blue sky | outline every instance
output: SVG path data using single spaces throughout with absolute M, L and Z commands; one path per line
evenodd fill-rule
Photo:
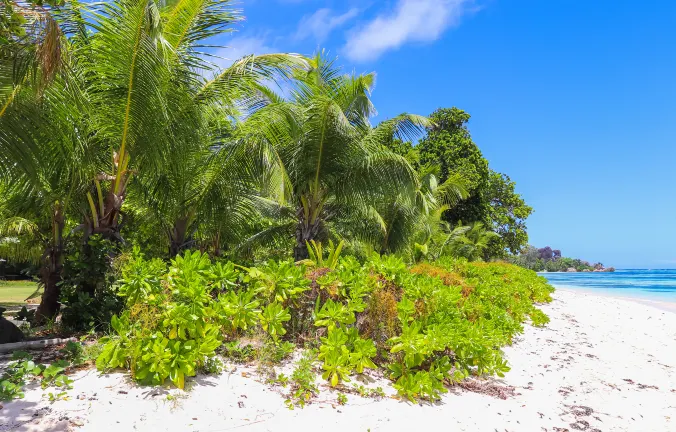
M 628 0 L 390 0 L 386 1 L 246 0 L 240 4 L 246 18 L 235 34 L 222 40 L 232 48 L 222 54 L 235 58 L 248 53 L 295 52 L 310 54 L 320 46 L 337 56 L 347 71 L 377 72 L 378 77 L 373 99 L 381 120 L 405 111 L 426 115 L 438 107 L 456 106 L 471 113 L 470 132 L 494 169 L 509 174 L 517 183 L 518 190 L 536 210 L 528 222 L 531 244 L 561 249 L 564 254 L 619 267 L 676 268 L 675 190 L 676 132 L 676 2 L 665 0 L 632 1 Z

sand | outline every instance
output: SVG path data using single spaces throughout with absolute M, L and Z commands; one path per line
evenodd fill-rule
M 139 387 L 129 383 L 123 374 L 100 375 L 94 370 L 77 372 L 69 400 L 48 403 L 39 387 L 30 389 L 23 400 L 7 403 L 0 410 L 0 431 L 232 431 L 397 431 L 401 430 L 504 431 L 676 431 L 676 313 L 633 301 L 558 290 L 552 303 L 543 307 L 552 322 L 543 329 L 526 326 L 525 332 L 505 352 L 512 368 L 503 380 L 487 380 L 475 385 L 505 398 L 454 388 L 437 404 L 413 404 L 389 398 L 376 400 L 349 394 L 346 406 L 336 404 L 337 393 L 323 386 L 317 401 L 303 409 L 288 410 L 284 404 L 283 388 L 261 383 L 254 368 L 230 365 L 230 370 L 219 376 L 199 376 L 188 393 L 173 389 Z M 375 377 L 369 386 L 383 386 L 388 395 L 394 393 L 385 380 Z

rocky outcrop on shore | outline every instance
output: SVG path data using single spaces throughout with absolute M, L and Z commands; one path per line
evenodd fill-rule
M 564 271 L 563 269 L 561 272 L 615 272 L 615 268 L 614 267 L 602 268 L 588 269 L 578 270 L 572 266 Z

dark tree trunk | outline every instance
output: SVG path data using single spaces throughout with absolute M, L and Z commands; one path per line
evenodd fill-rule
M 99 201 L 98 194 L 94 194 L 95 210 L 85 216 L 84 228 L 85 232 L 84 238 L 85 244 L 91 235 L 98 234 L 103 238 L 109 240 L 124 243 L 120 233 L 121 229 L 120 217 L 122 213 L 121 209 L 124 202 L 126 190 L 123 188 L 119 195 L 113 192 L 115 182 L 115 178 L 102 173 L 96 181 L 110 181 L 109 190 L 103 194 L 103 200 Z M 126 181 L 126 175 L 122 181 Z
M 61 271 L 63 266 L 64 252 L 63 239 L 64 217 L 59 206 L 54 211 L 52 218 L 52 227 L 53 229 L 51 243 L 45 252 L 43 259 L 44 261 L 41 270 L 41 279 L 44 289 L 41 302 L 36 311 L 34 319 L 34 325 L 44 325 L 48 320 L 56 318 L 60 308 L 59 300 L 60 292 L 60 283 L 62 279 L 62 275 Z
M 298 224 L 296 230 L 296 244 L 294 248 L 294 260 L 297 261 L 303 260 L 309 258 L 309 255 L 307 245 L 311 240 L 320 241 L 323 239 L 323 230 L 324 224 L 319 218 L 313 223 L 307 223 L 302 218 Z
M 303 242 L 297 238 L 296 245 L 294 248 L 294 261 L 300 261 L 308 258 L 309 256 L 307 245 Z
M 216 235 L 213 240 L 213 256 L 217 258 L 221 257 L 222 253 L 220 241 L 220 231 L 217 231 Z
M 187 218 L 183 218 L 176 221 L 169 235 L 170 237 L 170 245 L 169 252 L 170 258 L 173 258 L 183 251 L 187 246 L 189 244 L 187 231 L 189 226 L 189 221 Z

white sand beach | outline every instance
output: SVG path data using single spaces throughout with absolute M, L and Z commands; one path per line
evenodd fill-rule
M 633 301 L 560 290 L 554 294 L 554 302 L 543 307 L 552 322 L 543 329 L 529 327 L 505 352 L 512 368 L 503 380 L 490 380 L 474 385 L 493 395 L 453 387 L 439 404 L 413 404 L 389 398 L 375 400 L 349 394 L 345 407 L 336 403 L 337 393 L 322 385 L 322 392 L 317 401 L 302 409 L 289 410 L 284 404 L 283 388 L 270 386 L 258 380 L 255 368 L 238 366 L 216 377 L 197 377 L 189 392 L 134 386 L 121 373 L 101 376 L 94 370 L 77 372 L 69 400 L 48 403 L 39 386 L 26 392 L 26 399 L 4 404 L 0 410 L 0 431 L 209 431 L 385 431 L 414 430 L 571 432 L 576 431 L 676 431 L 676 313 Z M 370 387 L 381 385 L 388 394 L 394 393 L 384 380 L 376 378 Z

